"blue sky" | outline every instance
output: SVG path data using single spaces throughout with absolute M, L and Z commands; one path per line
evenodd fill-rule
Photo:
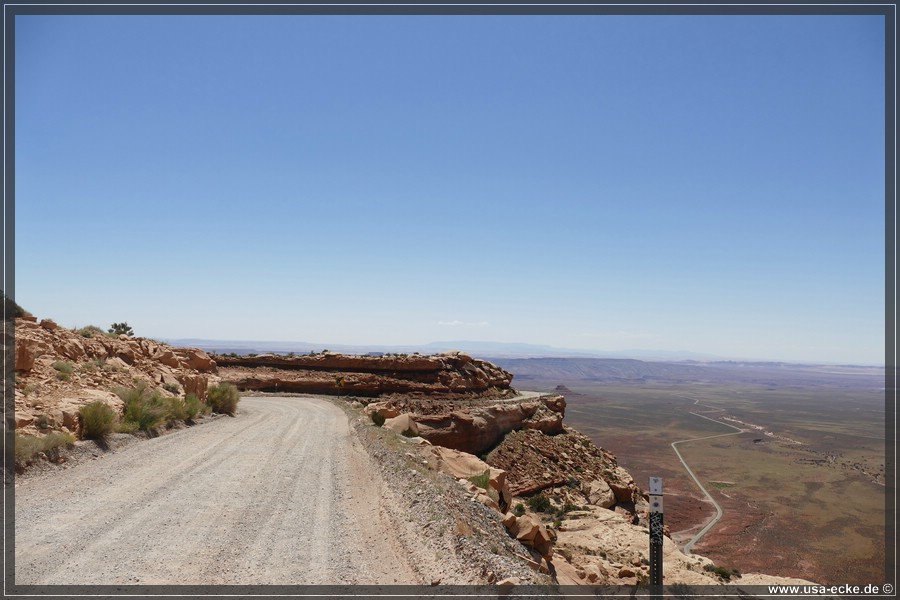
M 641 348 L 780 360 L 884 363 L 884 32 L 882 16 L 642 16 L 16 16 L 16 300 L 29 311 L 71 327 L 127 320 L 139 335 L 161 338 L 296 340 L 337 344 L 414 344 L 456 339 L 491 340 L 612 351 Z

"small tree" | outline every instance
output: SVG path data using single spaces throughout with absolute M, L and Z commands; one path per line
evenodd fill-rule
M 107 332 L 117 335 L 124 334 L 128 336 L 133 336 L 134 332 L 132 328 L 125 322 L 120 323 L 113 323 Z

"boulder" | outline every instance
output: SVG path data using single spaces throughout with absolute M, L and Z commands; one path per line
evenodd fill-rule
M 40 327 L 44 329 L 52 331 L 58 328 L 58 326 L 53 320 L 49 319 L 42 319 L 40 322 Z
M 15 371 L 30 371 L 34 366 L 34 361 L 36 357 L 35 345 L 32 340 L 16 340 Z
M 172 350 L 165 348 L 161 348 L 151 356 L 152 359 L 166 366 L 174 368 L 179 368 L 181 365 L 178 359 Z
M 190 348 L 181 350 L 179 353 L 188 367 L 198 371 L 216 371 L 216 362 L 205 352 L 198 349 Z
M 611 478 L 606 481 L 616 497 L 617 502 L 633 502 L 638 495 L 636 486 L 631 475 L 626 470 L 620 466 L 616 466 Z
M 185 394 L 194 394 L 198 399 L 205 400 L 208 387 L 208 380 L 207 376 L 199 374 L 195 375 L 183 372 L 176 375 L 177 380 L 181 383 Z
M 377 413 L 381 414 L 386 419 L 391 419 L 400 415 L 400 411 L 388 402 L 377 402 L 368 404 L 365 409 L 366 413 L 370 418 L 372 414 Z
M 512 498 L 506 482 L 506 471 L 492 467 L 474 455 L 436 445 L 420 446 L 437 470 L 459 479 L 467 480 L 472 477 L 488 473 L 488 485 L 496 492 L 498 509 L 502 512 L 508 508 Z
M 85 350 L 83 344 L 76 338 L 73 337 L 61 340 L 55 345 L 54 349 L 55 353 L 63 356 L 72 360 L 78 360 L 86 356 Z
M 404 432 L 411 431 L 414 437 L 418 436 L 418 428 L 415 421 L 411 417 L 409 414 L 402 414 L 386 420 L 383 426 L 386 428 L 399 434 L 403 434 Z
M 504 522 L 509 532 L 513 536 L 524 545 L 534 549 L 539 552 L 541 556 L 548 558 L 552 555 L 552 540 L 550 534 L 539 518 L 531 514 L 527 514 L 519 517 L 513 515 L 514 519 L 505 518 Z
M 604 508 L 610 508 L 616 504 L 616 497 L 609 485 L 604 479 L 598 479 L 582 485 L 582 489 L 589 503 Z

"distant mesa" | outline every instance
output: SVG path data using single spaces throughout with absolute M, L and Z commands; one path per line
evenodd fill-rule
M 571 394 L 571 390 L 566 386 L 563 384 L 558 384 L 554 389 L 556 392 L 564 394 Z

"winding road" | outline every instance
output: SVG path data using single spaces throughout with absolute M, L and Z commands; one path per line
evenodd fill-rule
M 346 413 L 327 400 L 311 397 L 242 397 L 237 418 L 225 417 L 136 444 L 62 471 L 17 482 L 15 490 L 15 585 L 181 584 L 196 585 L 247 584 L 382 584 L 419 582 L 401 549 L 384 533 L 391 530 L 380 506 L 384 481 L 351 431 Z
M 680 444 L 696 441 L 741 434 L 746 430 L 716 420 L 691 411 L 691 414 L 731 428 L 738 431 L 729 433 L 719 434 L 677 441 L 671 443 L 672 447 L 685 469 L 700 489 L 715 507 L 716 511 L 716 515 L 695 535 L 688 541 L 682 549 L 683 553 L 687 555 L 692 555 L 691 548 L 707 533 L 711 530 L 722 517 L 724 513 L 722 508 L 719 504 L 703 485 L 684 459 L 677 447 Z M 699 403 L 699 400 L 694 403 Z

